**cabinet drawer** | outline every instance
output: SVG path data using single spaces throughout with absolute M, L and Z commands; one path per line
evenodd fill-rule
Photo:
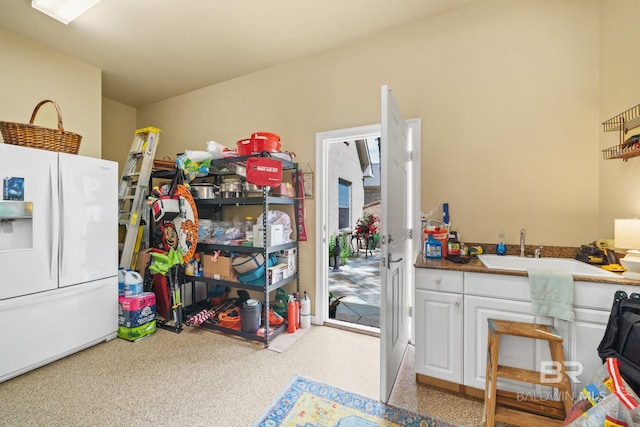
M 454 271 L 431 269 L 417 268 L 415 277 L 416 289 L 452 292 L 457 293 L 462 293 L 463 289 L 463 272 L 458 271 Z
M 574 306 L 592 309 L 610 311 L 613 303 L 613 299 L 616 291 L 619 290 L 625 291 L 629 295 L 634 292 L 640 293 L 640 287 L 636 286 L 607 284 L 600 283 L 576 281 L 574 291 Z
M 528 278 L 516 276 L 495 274 L 475 273 L 467 272 L 464 279 L 465 287 L 464 291 L 465 295 L 475 295 L 479 296 L 513 300 L 530 301 L 530 295 Z

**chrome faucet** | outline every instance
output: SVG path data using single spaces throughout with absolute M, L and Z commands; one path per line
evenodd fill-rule
M 520 257 L 524 257 L 525 255 L 525 241 L 526 231 L 523 227 L 520 232 Z
M 540 258 L 541 256 L 541 251 L 543 248 L 544 247 L 540 246 L 536 248 L 535 247 L 534 254 L 534 258 Z

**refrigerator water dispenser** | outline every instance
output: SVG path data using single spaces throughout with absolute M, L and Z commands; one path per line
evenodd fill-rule
M 33 202 L 17 201 L 0 201 L 0 251 L 15 251 L 20 250 L 33 249 L 33 221 L 32 217 L 33 207 Z

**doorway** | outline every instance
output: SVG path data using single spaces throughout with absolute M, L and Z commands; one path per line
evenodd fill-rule
M 359 325 L 329 318 L 329 281 L 330 269 L 329 265 L 331 236 L 336 230 L 329 230 L 329 195 L 331 191 L 338 192 L 337 188 L 329 188 L 330 162 L 330 144 L 344 144 L 345 141 L 368 140 L 380 138 L 381 130 L 380 124 L 376 124 L 316 133 L 316 168 L 317 178 L 315 183 L 316 195 L 316 257 L 316 278 L 315 323 L 320 324 L 327 322 L 343 327 L 375 335 L 379 334 L 379 328 L 365 325 Z M 408 119 L 407 123 L 412 133 L 414 167 L 412 177 L 411 197 L 413 198 L 413 228 L 419 230 L 420 226 L 421 197 L 420 172 L 420 151 L 421 119 Z M 413 295 L 413 279 L 408 281 L 410 299 Z M 420 241 L 414 239 L 414 254 L 420 249 Z M 377 261 L 377 276 L 379 281 L 379 254 Z M 361 253 L 359 259 L 364 257 L 364 253 L 361 248 Z M 408 277 L 412 278 L 413 274 L 409 273 Z M 381 305 L 378 301 L 378 310 Z
M 325 132 L 316 134 L 317 190 L 316 235 L 318 239 L 316 256 L 318 260 L 316 287 L 316 317 L 319 323 L 327 323 L 372 334 L 379 334 L 379 322 L 355 323 L 345 320 L 355 320 L 359 317 L 354 309 L 374 311 L 374 317 L 379 319 L 380 307 L 379 295 L 380 291 L 379 281 L 380 273 L 379 257 L 365 257 L 366 246 L 358 253 L 359 248 L 357 239 L 351 239 L 358 220 L 362 215 L 364 204 L 364 189 L 363 170 L 358 153 L 357 146 L 363 147 L 360 142 L 356 146 L 356 141 L 376 141 L 380 136 L 380 124 Z M 344 296 L 340 302 L 342 314 L 349 313 L 351 317 L 341 316 L 343 320 L 330 318 L 329 313 L 330 293 L 330 278 L 348 277 L 359 261 L 361 256 L 373 271 L 371 277 L 375 277 L 378 283 L 377 290 L 369 292 L 361 287 L 359 290 L 360 296 L 354 294 L 353 289 L 343 289 L 344 292 L 336 292 L 336 296 Z M 342 248 L 342 257 L 346 264 L 337 266 L 343 271 L 333 271 L 335 265 L 330 260 L 329 247 L 333 249 L 337 240 Z M 364 292 L 369 294 L 366 300 L 362 298 Z M 373 255 L 370 249 L 368 254 Z
M 329 292 L 329 323 L 348 324 L 355 328 L 367 327 L 378 332 L 380 325 L 380 264 L 379 229 L 381 224 L 380 157 L 379 153 L 380 136 L 328 142 L 328 157 L 327 194 L 329 242 L 328 288 Z

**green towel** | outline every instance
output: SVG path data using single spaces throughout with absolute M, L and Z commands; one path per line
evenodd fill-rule
M 575 320 L 575 314 L 573 310 L 574 294 L 574 284 L 572 275 L 563 271 L 539 269 L 532 268 L 527 270 L 529 279 L 531 302 L 532 300 L 532 313 L 538 315 L 550 316 L 569 321 Z

